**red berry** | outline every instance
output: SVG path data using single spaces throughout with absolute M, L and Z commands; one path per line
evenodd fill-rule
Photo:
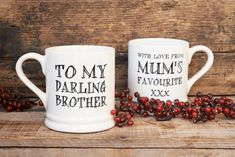
M 219 98 L 225 100 L 228 98 L 226 96 L 222 96 L 222 97 Z
M 215 108 L 213 108 L 212 111 L 212 113 L 217 114 L 218 112 L 219 111 Z
M 12 112 L 13 110 L 13 106 L 12 105 L 8 105 L 7 108 L 7 112 Z
M 209 102 L 210 101 L 209 98 L 210 97 L 204 96 L 201 98 L 203 102 Z
M 40 105 L 38 106 L 43 106 L 43 104 L 41 100 L 40 100 L 38 104 Z
M 185 103 L 181 101 L 180 103 L 179 101 L 179 107 L 185 107 Z
M 168 100 L 166 102 L 166 106 L 170 108 L 172 105 L 172 101 Z
M 200 101 L 200 100 L 197 96 L 195 99 L 194 97 L 194 102 L 196 102 Z
M 127 99 L 130 101 L 132 101 L 132 96 L 130 95 L 128 95 Z
M 158 105 L 156 109 L 159 113 L 160 112 L 163 110 L 163 106 L 162 105 Z
M 140 96 L 139 92 L 135 92 L 134 95 L 136 97 L 140 97 Z
M 144 106 L 147 110 L 150 106 L 150 103 L 148 102 L 144 104 Z
M 225 114 L 229 114 L 230 110 L 228 108 L 224 108 L 223 113 Z
M 180 113 L 180 109 L 177 107 L 173 108 L 175 109 L 175 112 L 176 110 L 178 115 Z
M 220 106 L 221 105 L 224 105 L 225 104 L 225 100 L 220 98 L 219 101 Z
M 196 106 L 196 103 L 195 102 L 191 102 L 190 106 L 191 105 L 192 106 Z
M 223 111 L 223 108 L 220 106 L 217 107 L 217 112 L 220 113 Z
M 229 113 L 231 117 L 235 116 L 235 111 L 230 111 L 230 113 Z
M 121 122 L 121 118 L 119 117 L 115 117 L 114 120 L 116 124 Z
M 158 104 L 162 103 L 160 99 L 156 99 L 155 102 L 157 104 Z
M 177 99 L 175 99 L 174 102 L 174 104 L 178 105 L 179 104 L 179 100 Z
M 176 116 L 180 113 L 180 112 L 179 108 L 175 107 L 173 110 L 173 115 Z
M 192 112 L 197 112 L 198 113 L 199 112 L 197 108 L 192 108 Z
M 131 107 L 132 105 L 131 101 L 130 103 L 129 101 L 127 104 L 127 107 Z
M 23 108 L 23 106 L 21 102 L 18 102 L 16 108 L 17 109 L 22 110 Z
M 139 109 L 138 104 L 136 104 L 136 103 L 132 105 L 132 108 L 135 112 Z
M 116 116 L 118 111 L 116 109 L 112 109 L 114 110 L 111 110 L 111 115 L 113 115 L 114 116 L 115 114 Z
M 192 112 L 192 118 L 194 118 L 194 119 L 198 117 L 198 113 L 196 112 Z
M 126 117 L 127 120 L 130 120 L 132 117 L 130 113 L 127 113 L 125 117 Z
M 203 105 L 201 101 L 196 101 L 196 103 L 195 101 L 196 105 L 201 106 Z
M 128 126 L 131 126 L 135 123 L 131 120 L 128 120 L 127 123 Z
M 149 98 L 147 97 L 141 97 L 140 96 L 139 101 L 141 104 L 146 104 L 149 100 Z
M 207 115 L 208 114 L 211 112 L 211 108 L 210 107 L 206 107 L 205 109 L 204 107 L 204 111 Z
M 192 107 L 188 107 L 187 110 L 188 113 L 191 113 L 193 109 Z
M 233 104 L 233 101 L 231 99 L 227 99 L 225 102 L 225 106 L 229 106 Z

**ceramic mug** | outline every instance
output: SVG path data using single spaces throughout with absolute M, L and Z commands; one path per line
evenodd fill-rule
M 208 48 L 204 46 L 200 45 L 189 48 L 189 42 L 182 40 L 162 38 L 145 38 L 141 39 L 136 39 L 129 41 L 128 48 L 128 86 L 132 94 L 137 91 L 143 96 L 158 98 L 161 100 L 171 100 L 178 99 L 183 101 L 187 101 L 187 95 L 190 89 L 195 82 L 209 70 L 213 63 L 214 58 L 212 51 Z M 192 77 L 188 80 L 188 67 L 195 52 L 202 51 L 207 54 L 207 61 L 203 67 Z
M 60 46 L 47 48 L 45 51 L 45 56 L 35 53 L 28 53 L 19 58 L 16 64 L 16 71 L 19 77 L 27 87 L 31 89 L 42 101 L 46 109 L 45 125 L 49 128 L 59 131 L 80 133 L 95 132 L 108 129 L 114 126 L 114 122 L 110 112 L 115 106 L 115 100 L 114 96 L 115 90 L 115 49 L 111 47 L 99 46 L 77 45 L 71 46 Z M 30 59 L 36 60 L 41 64 L 42 70 L 46 78 L 46 91 L 45 93 L 33 84 L 25 75 L 22 70 L 22 65 L 24 61 Z

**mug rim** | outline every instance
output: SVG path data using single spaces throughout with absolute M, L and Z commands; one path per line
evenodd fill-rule
M 182 45 L 190 47 L 189 46 L 189 42 L 185 40 L 172 38 L 136 38 L 138 39 L 133 39 L 128 42 L 128 45 L 144 46 L 148 47 L 155 46 L 182 46 Z
M 62 45 L 58 46 L 55 46 L 49 47 L 45 49 L 45 53 L 58 53 L 67 51 L 69 51 L 65 53 L 71 52 L 69 53 L 86 53 L 93 52 L 93 54 L 95 50 L 96 53 L 107 52 L 115 52 L 115 48 L 107 46 L 91 45 Z

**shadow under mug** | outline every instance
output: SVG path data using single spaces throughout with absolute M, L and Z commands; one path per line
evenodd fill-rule
M 147 96 L 151 98 L 157 98 L 161 100 L 172 100 L 178 99 L 182 101 L 187 101 L 188 99 L 187 95 L 191 88 L 194 83 L 209 70 L 213 63 L 214 58 L 212 51 L 208 48 L 204 46 L 200 45 L 189 48 L 189 44 L 187 41 L 174 39 L 162 38 L 144 38 L 142 39 L 138 39 L 130 40 L 128 46 L 128 86 L 133 95 L 134 92 L 139 92 L 143 96 Z M 202 51 L 207 54 L 207 62 L 195 75 L 188 79 L 188 67 L 195 52 Z
M 49 128 L 59 131 L 80 133 L 95 132 L 108 129 L 114 126 L 114 122 L 110 112 L 115 106 L 115 100 L 114 96 L 115 90 L 115 49 L 111 47 L 99 46 L 77 45 L 73 45 L 69 46 L 60 46 L 47 48 L 45 51 L 45 56 L 35 53 L 28 53 L 20 57 L 16 64 L 16 71 L 19 77 L 27 87 L 31 89 L 42 101 L 46 109 L 45 125 Z M 43 73 L 46 78 L 46 94 L 37 87 L 27 78 L 23 72 L 22 67 L 23 62 L 29 59 L 33 59 L 38 61 L 41 65 Z

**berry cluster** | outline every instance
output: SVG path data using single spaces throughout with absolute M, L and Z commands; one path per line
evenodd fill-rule
M 209 120 L 213 120 L 217 114 L 223 113 L 226 117 L 231 119 L 235 119 L 235 105 L 233 101 L 227 97 L 223 96 L 219 98 L 214 98 L 211 94 L 203 95 L 200 91 L 197 95 L 194 100 L 190 103 L 181 101 L 177 99 L 172 102 L 171 100 L 163 101 L 157 99 L 140 96 L 139 92 L 133 93 L 137 100 L 137 102 L 134 102 L 132 97 L 129 93 L 129 89 L 126 89 L 121 92 L 115 92 L 115 97 L 120 99 L 120 104 L 116 105 L 116 109 L 112 110 L 111 113 L 114 117 L 114 120 L 117 126 L 121 127 L 125 125 L 131 126 L 135 122 L 133 122 L 132 118 L 134 114 L 138 114 L 144 117 L 151 116 L 155 117 L 157 121 L 165 121 L 173 119 L 171 118 L 181 117 L 192 120 L 195 123 L 200 122 L 205 122 Z
M 17 112 L 21 112 L 30 108 L 34 105 L 35 105 L 35 102 L 31 101 L 28 100 L 19 95 L 16 95 L 11 91 L 0 87 L 0 107 L 1 107 L 7 111 L 7 112 L 11 112 L 15 111 Z
M 117 126 L 121 127 L 125 125 L 130 126 L 132 126 L 134 123 L 132 119 L 132 116 L 133 118 L 135 112 L 134 111 L 133 109 L 135 105 L 136 104 L 133 104 L 132 97 L 133 96 L 129 95 L 129 91 L 130 93 L 129 89 L 125 89 L 123 92 L 119 93 L 120 92 L 115 92 L 115 97 L 119 97 L 120 99 L 120 106 L 116 105 L 116 109 L 112 110 L 111 113 L 114 117 L 114 120 Z M 136 107 L 138 107 L 137 105 Z

